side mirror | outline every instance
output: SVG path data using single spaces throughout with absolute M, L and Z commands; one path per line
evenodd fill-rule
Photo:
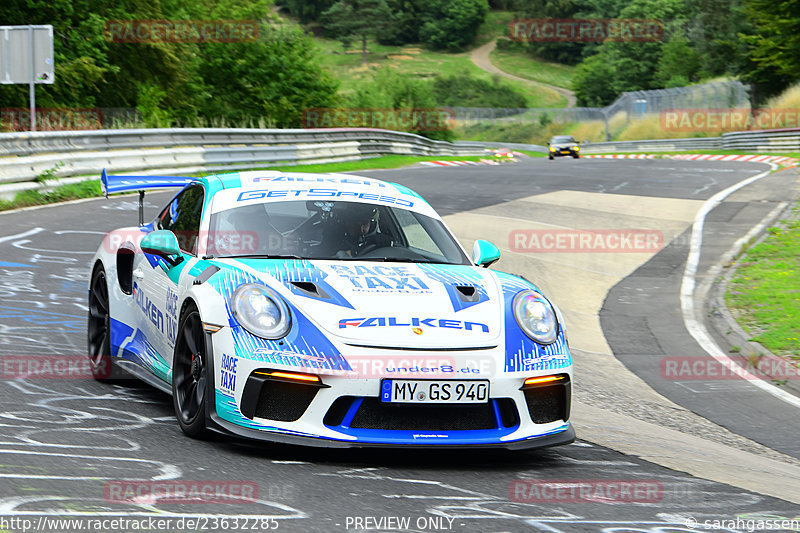
M 141 250 L 145 253 L 158 256 L 162 258 L 169 263 L 173 265 L 179 263 L 181 260 L 175 261 L 171 260 L 170 256 L 177 256 L 181 257 L 181 250 L 177 238 L 173 232 L 168 230 L 157 230 L 150 233 L 142 239 L 140 246 Z
M 487 267 L 500 259 L 500 250 L 495 245 L 488 241 L 484 240 L 476 240 L 473 246 L 472 255 L 473 263 L 478 266 Z

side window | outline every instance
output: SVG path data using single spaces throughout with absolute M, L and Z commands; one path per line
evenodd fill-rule
M 159 217 L 159 225 L 161 229 L 171 230 L 177 237 L 182 250 L 196 255 L 197 249 L 197 241 L 202 217 L 204 198 L 204 191 L 201 185 L 192 185 L 175 198 L 164 210 Z
M 435 254 L 440 255 L 441 251 L 428 233 L 412 213 L 401 209 L 396 209 L 394 212 L 405 236 L 409 247 L 416 248 Z

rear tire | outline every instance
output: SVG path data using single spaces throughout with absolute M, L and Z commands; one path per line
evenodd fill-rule
M 172 378 L 173 404 L 177 420 L 184 434 L 192 438 L 202 438 L 207 435 L 206 414 L 210 385 L 209 372 L 214 372 L 206 345 L 204 332 L 199 312 L 195 306 L 191 305 L 186 310 L 179 324 L 173 361 Z
M 91 369 L 94 379 L 101 381 L 108 381 L 112 379 L 115 373 L 115 366 L 110 351 L 110 318 L 108 285 L 104 269 L 101 264 L 94 269 L 91 279 L 89 297 L 89 313 L 87 329 L 87 342 Z

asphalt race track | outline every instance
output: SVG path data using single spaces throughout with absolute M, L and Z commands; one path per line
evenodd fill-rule
M 707 356 L 688 332 L 681 315 L 680 286 L 687 260 L 692 222 L 703 203 L 720 191 L 768 169 L 764 164 L 653 160 L 566 160 L 526 159 L 515 164 L 360 172 L 413 187 L 436 208 L 467 247 L 477 238 L 489 238 L 504 251 L 497 269 L 525 275 L 544 290 L 565 312 L 576 363 L 573 416 L 579 441 L 570 446 L 529 452 L 332 450 L 234 442 L 222 437 L 201 442 L 184 437 L 174 419 L 170 396 L 136 383 L 100 384 L 84 375 L 55 379 L 0 379 L 0 518 L 87 517 L 161 518 L 174 520 L 159 531 L 230 530 L 340 532 L 352 531 L 557 532 L 671 533 L 704 530 L 689 527 L 694 521 L 800 517 L 800 410 L 743 380 L 672 382 L 658 372 L 661 357 Z M 0 362 L 15 356 L 50 355 L 75 361 L 86 357 L 86 298 L 90 258 L 107 230 L 136 223 L 136 197 L 127 196 L 0 214 Z M 774 172 L 730 195 L 706 217 L 696 278 L 699 285 L 734 242 L 795 195 L 797 171 Z M 662 232 L 664 247 L 645 253 L 529 253 L 515 247 L 515 231 L 546 228 L 575 229 L 641 229 Z M 237 482 L 257 487 L 257 502 L 239 504 L 221 503 L 117 502 L 108 497 L 109 484 L 121 480 Z M 539 499 L 524 489 L 533 480 L 596 483 L 624 480 L 658 488 L 635 502 L 605 497 Z M 164 193 L 147 195 L 148 216 L 153 214 L 170 196 Z M 198 528 L 179 527 L 177 519 L 206 517 Z M 746 531 L 744 524 L 712 531 Z M 51 526 L 46 531 L 78 530 Z

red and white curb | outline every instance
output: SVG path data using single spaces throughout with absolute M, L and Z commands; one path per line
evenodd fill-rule
M 645 154 L 606 154 L 604 155 L 582 155 L 582 157 L 587 158 L 618 159 L 654 159 L 658 158 L 665 159 L 681 160 L 704 161 L 732 161 L 753 162 L 774 163 L 787 168 L 797 167 L 800 162 L 798 159 L 784 156 L 754 155 L 732 155 L 690 154 L 663 155 Z
M 798 165 L 798 159 L 784 156 L 754 155 L 718 155 L 696 154 L 677 154 L 677 155 L 664 156 L 669 159 L 688 160 L 730 161 L 746 161 L 753 162 L 774 163 L 786 167 L 793 167 Z
M 592 158 L 615 159 L 654 159 L 658 156 L 651 154 L 614 154 L 594 155 L 590 155 L 582 154 L 581 157 L 584 158 Z
M 478 161 L 452 161 L 448 160 L 430 161 L 421 162 L 420 165 L 432 167 L 438 167 L 436 166 L 445 167 L 465 166 L 484 165 L 496 165 L 505 163 L 511 161 L 500 161 L 484 159 Z

